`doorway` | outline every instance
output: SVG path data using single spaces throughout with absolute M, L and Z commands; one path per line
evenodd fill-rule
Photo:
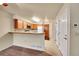
M 51 23 L 47 25 L 49 25 L 48 30 L 49 28 L 49 40 L 45 40 L 45 51 L 50 54 L 55 56 L 59 56 L 57 55 L 61 56 L 62 55 L 59 49 L 56 44 L 56 40 L 55 42 L 54 37 L 55 34 L 52 32 L 55 30 L 54 27 L 54 20 L 53 22 L 49 22 Z
M 45 40 L 49 40 L 50 39 L 49 36 L 49 24 L 44 24 L 44 30 L 45 36 Z

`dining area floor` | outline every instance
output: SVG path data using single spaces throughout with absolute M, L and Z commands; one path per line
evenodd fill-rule
M 26 48 L 16 46 L 12 46 L 2 51 L 0 51 L 0 56 L 52 56 L 44 51 L 40 51 L 32 49 Z

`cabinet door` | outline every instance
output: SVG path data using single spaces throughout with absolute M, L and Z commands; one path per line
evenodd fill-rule
M 23 21 L 15 19 L 14 22 L 14 28 L 17 29 L 23 29 Z
M 27 23 L 25 22 L 23 22 L 23 28 L 26 29 L 27 29 Z
M 32 24 L 31 27 L 33 29 L 37 29 L 37 24 Z

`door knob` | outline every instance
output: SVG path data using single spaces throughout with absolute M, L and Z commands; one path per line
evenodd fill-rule
M 65 36 L 67 36 L 66 34 Z
M 67 40 L 66 36 L 64 39 Z

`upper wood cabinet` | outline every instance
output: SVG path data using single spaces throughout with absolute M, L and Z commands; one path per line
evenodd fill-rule
M 37 24 L 32 24 L 31 27 L 31 29 L 37 29 L 38 24 L 37 26 Z
M 17 29 L 23 29 L 23 21 L 16 19 L 14 19 L 14 28 Z
M 23 29 L 27 29 L 27 23 L 25 22 L 23 22 Z
M 31 26 L 28 25 L 32 25 L 31 24 L 25 21 L 20 20 L 16 19 L 14 19 L 14 28 L 17 29 L 27 29 Z M 31 28 L 30 27 L 30 29 L 31 29 Z

